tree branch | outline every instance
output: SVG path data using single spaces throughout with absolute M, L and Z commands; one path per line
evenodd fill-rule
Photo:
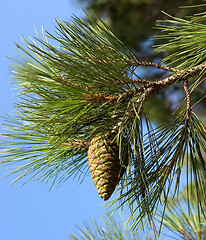
M 139 59 L 133 59 L 135 60 L 130 60 L 130 62 L 129 63 L 133 66 L 149 66 L 154 67 L 159 69 L 168 71 L 173 72 L 179 72 L 179 70 L 174 68 L 172 68 L 165 66 L 155 63 L 151 62 L 144 62 L 137 60 Z
M 206 64 L 201 64 L 203 65 L 198 65 L 187 70 L 183 70 L 178 72 L 178 73 L 166 78 L 165 79 L 154 82 L 150 82 L 149 84 L 145 84 L 144 87 L 145 88 L 147 89 L 147 98 L 153 94 L 153 93 L 158 92 L 164 88 L 173 84 L 180 81 L 189 79 L 190 78 L 197 75 L 205 68 L 206 68 Z
M 183 84 L 186 95 L 186 99 L 187 113 L 187 120 L 188 122 L 191 114 L 191 96 L 188 85 L 188 79 L 185 79 L 184 82 L 184 86 Z
M 130 99 L 136 94 L 141 92 L 145 94 L 145 100 L 149 98 L 152 94 L 156 93 L 162 90 L 162 89 L 174 84 L 177 82 L 187 80 L 192 77 L 198 75 L 205 67 L 206 69 L 206 64 L 201 64 L 203 65 L 198 65 L 187 70 L 177 71 L 179 72 L 171 76 L 158 81 L 151 81 L 143 80 L 142 82 L 144 85 L 133 90 L 124 93 L 120 96 L 105 96 L 102 94 L 93 94 L 95 95 L 86 94 L 84 98 L 83 97 L 84 101 L 98 104 L 101 103 L 110 102 L 108 103 L 112 104 L 123 99 Z M 187 94 L 191 94 L 187 91 L 190 91 L 186 89 Z M 190 101 L 188 96 L 188 102 Z M 139 104 L 140 100 L 140 98 L 138 102 Z

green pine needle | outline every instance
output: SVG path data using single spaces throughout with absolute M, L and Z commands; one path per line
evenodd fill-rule
M 205 62 L 206 60 L 206 50 L 205 37 L 206 31 L 205 16 L 205 12 L 191 16 L 186 19 L 182 19 L 165 14 L 170 18 L 166 20 L 158 21 L 157 25 L 157 29 L 161 30 L 163 33 L 155 37 L 157 39 L 162 40 L 161 45 L 156 46 L 156 52 L 168 52 L 167 56 L 162 60 L 165 62 L 171 64 L 175 64 L 177 68 L 181 69 L 185 69 L 189 67 L 192 67 Z
M 119 147 L 119 154 L 120 160 L 128 158 L 128 168 L 121 181 L 118 190 L 119 196 L 108 204 L 112 206 L 117 202 L 118 208 L 127 205 L 131 211 L 130 219 L 133 219 L 132 229 L 144 223 L 143 219 L 147 216 L 147 220 L 152 224 L 152 217 L 161 202 L 166 207 L 169 194 L 173 191 L 174 195 L 178 193 L 183 165 L 186 163 L 187 169 L 187 182 L 194 181 L 197 196 L 202 196 L 206 199 L 205 189 L 206 163 L 204 157 L 206 150 L 206 128 L 193 112 L 188 116 L 188 109 L 180 113 L 169 122 L 155 129 L 150 122 L 144 112 L 144 105 L 150 96 L 147 92 L 153 93 L 154 89 L 159 91 L 158 85 L 161 81 L 156 83 L 141 79 L 135 74 L 136 67 L 131 67 L 131 62 L 140 64 L 133 53 L 127 49 L 121 41 L 115 37 L 103 22 L 92 14 L 87 14 L 89 22 L 75 17 L 72 23 L 56 20 L 57 26 L 56 36 L 49 33 L 43 35 L 43 40 L 38 37 L 34 41 L 23 38 L 25 47 L 17 45 L 23 57 L 22 61 L 17 60 L 14 66 L 15 82 L 20 91 L 13 116 L 4 116 L 6 132 L 2 134 L 1 146 L 2 150 L 1 166 L 14 166 L 9 174 L 16 174 L 17 177 L 14 182 L 20 179 L 37 179 L 51 183 L 51 186 L 62 183 L 72 176 L 81 180 L 88 174 L 87 151 L 91 140 L 99 134 L 113 133 L 114 139 Z M 167 59 L 172 63 L 174 57 L 182 62 L 181 67 L 193 66 L 205 61 L 205 25 L 194 20 L 188 21 L 175 19 L 167 22 L 173 26 L 168 25 L 161 27 L 169 34 L 163 37 L 171 41 L 158 49 L 177 51 Z M 194 45 L 188 32 L 192 35 L 194 29 L 199 45 Z M 197 86 L 203 73 L 201 72 L 192 86 L 193 90 Z M 56 44 L 56 46 L 49 43 L 48 39 Z M 203 208 L 200 200 L 199 207 Z M 181 76 L 175 80 L 180 81 Z M 187 46 L 188 51 L 183 49 Z M 163 203 L 160 201 L 164 197 Z
M 119 240 L 137 240 L 141 239 L 137 230 L 133 231 L 134 232 L 129 231 L 129 228 L 125 225 L 125 221 L 123 217 L 121 215 L 120 219 L 117 219 L 113 217 L 109 218 L 103 217 L 101 218 L 101 222 L 98 223 L 94 220 L 90 222 L 90 225 L 86 222 L 84 222 L 83 227 L 77 226 L 76 229 L 75 233 L 69 235 L 69 239 L 74 240 L 106 240 L 104 239 L 110 240 L 114 240 L 112 239 Z M 148 240 L 151 237 L 147 237 Z
M 206 183 L 205 179 L 206 173 L 206 163 L 204 156 L 206 149 L 206 128 L 195 115 L 191 116 L 189 123 L 185 120 L 187 119 L 184 110 L 181 114 L 157 129 L 152 129 L 148 121 L 146 135 L 142 134 L 145 130 L 140 123 L 139 136 L 141 137 L 133 141 L 134 150 L 133 163 L 126 178 L 122 180 L 121 185 L 117 190 L 119 196 L 115 199 L 111 200 L 107 205 L 109 208 L 113 208 L 111 212 L 115 211 L 120 208 L 126 205 L 131 209 L 131 214 L 130 219 L 134 220 L 131 228 L 134 229 L 141 224 L 144 216 L 148 215 L 148 221 L 153 222 L 151 217 L 155 214 L 157 206 L 162 203 L 164 207 L 167 205 L 167 199 L 170 195 L 174 196 L 178 194 L 181 182 L 181 178 L 183 167 L 186 164 L 187 178 L 188 185 L 190 180 L 194 181 L 195 185 L 193 190 L 197 197 L 197 203 L 202 210 L 204 208 L 206 201 Z M 115 204 L 118 206 L 114 209 Z M 164 199 L 162 202 L 162 196 Z
M 191 202 L 192 197 L 194 200 L 194 196 L 192 193 L 189 199 L 185 195 L 181 194 L 181 199 L 170 199 L 168 206 L 164 215 L 163 224 L 167 229 L 168 230 L 176 234 L 179 240 L 180 239 L 190 240 L 194 239 L 203 240 L 206 238 L 206 221 L 205 221 L 203 213 L 199 214 L 198 211 L 198 205 L 192 201 Z M 159 218 L 159 222 L 162 217 L 162 213 L 160 213 Z M 189 204 L 189 210 L 186 210 L 186 206 L 188 206 Z
M 44 180 L 55 179 L 52 183 L 65 181 L 72 174 L 78 176 L 87 172 L 87 147 L 81 148 L 76 147 L 76 141 L 89 142 L 97 133 L 108 132 L 125 116 L 128 109 L 128 100 L 124 95 L 125 91 L 133 91 L 137 86 L 127 75 L 135 75 L 128 62 L 134 55 L 117 39 L 100 19 L 97 25 L 95 21 L 96 16 L 87 14 L 89 22 L 84 21 L 76 17 L 72 23 L 56 20 L 57 26 L 57 35 L 43 34 L 43 39 L 30 40 L 22 37 L 25 47 L 17 45 L 18 50 L 23 57 L 21 61 L 15 59 L 14 71 L 15 83 L 20 90 L 18 101 L 15 105 L 16 110 L 12 117 L 5 116 L 6 133 L 2 135 L 2 144 L 3 157 L 1 161 L 2 165 L 21 162 L 22 166 L 18 166 L 10 172 L 19 174 L 17 180 L 26 176 Z M 115 104 L 110 104 L 110 97 L 116 98 Z M 56 42 L 56 46 L 50 44 L 48 40 Z M 99 101 L 99 95 L 105 97 L 103 101 Z

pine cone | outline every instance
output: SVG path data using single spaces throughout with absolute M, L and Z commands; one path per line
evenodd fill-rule
M 88 151 L 88 155 L 89 169 L 92 176 L 93 182 L 97 189 L 98 193 L 103 200 L 108 200 L 114 191 L 116 186 L 126 170 L 126 166 L 122 166 L 120 162 L 119 155 L 119 147 L 108 138 L 108 134 L 100 135 L 92 139 Z

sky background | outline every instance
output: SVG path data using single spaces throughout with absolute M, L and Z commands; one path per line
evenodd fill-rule
M 5 174 L 5 169 L 0 168 L 0 240 L 67 240 L 69 234 L 75 231 L 75 225 L 82 226 L 82 220 L 88 221 L 94 217 L 97 221 L 100 216 L 105 215 L 105 208 L 102 208 L 104 201 L 99 197 L 93 184 L 90 176 L 80 185 L 77 181 L 71 179 L 66 182 L 59 188 L 54 188 L 49 192 L 49 186 L 43 183 L 31 181 L 25 185 L 21 187 L 19 182 L 10 187 L 10 184 L 14 178 L 14 176 L 2 179 Z M 16 101 L 15 96 L 16 92 L 11 84 L 11 67 L 12 61 L 5 56 L 16 58 L 21 57 L 15 50 L 15 42 L 21 45 L 21 35 L 33 38 L 35 34 L 34 26 L 40 34 L 42 27 L 53 34 L 55 30 L 55 18 L 71 21 L 71 15 L 74 14 L 80 17 L 84 15 L 79 2 L 74 0 L 0 0 L 0 75 L 0 115 L 4 112 L 9 114 L 13 111 L 12 104 Z

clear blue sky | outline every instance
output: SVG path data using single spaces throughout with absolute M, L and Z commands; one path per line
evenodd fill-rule
M 39 182 L 29 182 L 21 188 L 18 182 L 11 187 L 9 186 L 14 177 L 2 178 L 5 174 L 5 169 L 0 169 L 0 240 L 64 240 L 68 239 L 68 235 L 75 230 L 75 225 L 81 226 L 84 219 L 89 221 L 92 217 L 98 220 L 100 216 L 105 215 L 105 210 L 101 207 L 104 203 L 98 195 L 90 177 L 87 178 L 81 185 L 74 180 L 70 179 L 59 188 L 54 188 L 49 192 L 49 187 Z M 21 34 L 26 37 L 34 37 L 35 33 L 34 26 L 40 34 L 42 26 L 52 34 L 55 30 L 55 17 L 69 21 L 71 20 L 71 15 L 74 14 L 80 17 L 83 16 L 80 3 L 74 0 L 0 0 L 0 29 L 1 33 L 0 42 L 0 112 L 12 113 L 12 105 L 15 101 L 15 90 L 12 90 L 11 79 L 11 68 L 8 66 L 13 63 L 5 56 L 20 58 L 19 54 L 14 50 L 15 46 L 14 42 L 21 44 Z

